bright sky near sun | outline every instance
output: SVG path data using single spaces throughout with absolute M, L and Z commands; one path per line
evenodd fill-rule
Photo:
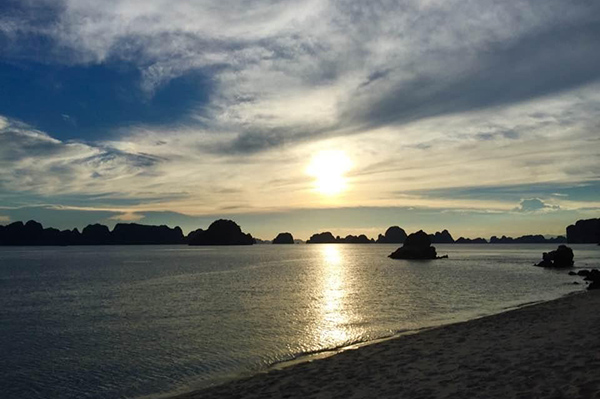
M 221 217 L 236 219 L 252 234 L 269 239 L 281 230 L 303 237 L 320 230 L 332 230 L 339 234 L 363 232 L 375 235 L 391 225 L 400 225 L 409 230 L 451 228 L 454 235 L 526 234 L 530 233 L 563 234 L 565 226 L 581 218 L 598 217 L 600 210 L 600 40 L 600 2 L 514 0 L 365 2 L 240 0 L 193 2 L 114 0 L 109 3 L 89 0 L 0 1 L 0 223 L 35 218 L 48 225 L 67 228 L 94 222 L 113 224 L 120 221 L 180 225 L 187 231 Z
M 347 183 L 345 174 L 350 170 L 352 163 L 346 154 L 340 150 L 324 150 L 315 154 L 311 160 L 307 168 L 307 173 L 314 178 L 315 190 L 319 193 L 324 195 L 333 196 L 342 192 L 347 188 Z

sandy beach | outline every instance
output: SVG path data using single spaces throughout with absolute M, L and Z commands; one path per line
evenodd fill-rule
M 195 392 L 177 396 L 176 399 L 222 398 L 478 398 L 600 398 L 600 290 L 573 295 L 483 318 L 445 326 L 346 351 L 328 358 L 303 363 Z

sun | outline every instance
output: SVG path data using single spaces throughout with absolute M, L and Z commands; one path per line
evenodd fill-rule
M 306 172 L 315 179 L 314 183 L 316 191 L 324 195 L 332 196 L 340 193 L 346 189 L 346 182 L 345 173 L 349 171 L 352 165 L 351 161 L 344 151 L 338 150 L 324 150 L 315 154 L 311 160 Z

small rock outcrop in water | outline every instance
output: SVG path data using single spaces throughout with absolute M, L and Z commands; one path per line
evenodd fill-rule
M 188 245 L 251 245 L 255 243 L 254 238 L 249 234 L 244 234 L 238 224 L 230 220 L 221 219 L 212 223 L 207 230 L 199 229 L 190 233 L 188 236 Z
M 294 244 L 294 239 L 291 233 L 287 232 L 283 232 L 285 233 L 279 233 L 275 239 L 273 239 L 272 243 L 275 244 Z
M 564 245 L 560 245 L 557 249 L 548 253 L 543 253 L 543 260 L 535 266 L 548 267 L 561 268 L 572 267 L 574 262 L 573 261 L 574 257 L 572 249 Z
M 410 234 L 405 241 L 402 247 L 398 248 L 396 251 L 389 255 L 390 258 L 397 259 L 438 259 L 435 247 L 431 246 L 431 239 L 423 230 Z
M 390 226 L 386 231 L 384 235 L 379 234 L 378 238 L 376 243 L 395 243 L 397 244 L 402 243 L 406 240 L 407 236 L 406 232 L 398 226 Z
M 595 219 L 579 220 L 573 225 L 568 226 L 566 230 L 567 232 L 567 243 L 592 243 L 596 244 L 600 243 L 600 217 Z
M 600 289 L 600 271 L 597 269 L 593 269 L 589 270 L 581 270 L 576 273 L 577 275 L 582 276 L 584 277 L 584 281 L 590 282 L 587 288 L 589 290 L 593 290 Z

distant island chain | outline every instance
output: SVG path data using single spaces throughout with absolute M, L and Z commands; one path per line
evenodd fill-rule
M 200 229 L 192 231 L 186 236 L 180 227 L 157 226 L 132 223 L 120 223 L 115 225 L 112 231 L 106 226 L 99 224 L 88 225 L 80 232 L 77 228 L 61 231 L 54 228 L 45 228 L 38 222 L 31 220 L 25 223 L 19 221 L 0 227 L 0 245 L 7 246 L 41 245 L 47 246 L 95 245 L 246 245 L 271 243 L 276 244 L 291 244 L 303 242 L 296 239 L 288 232 L 281 232 L 272 241 L 258 239 L 247 233 L 244 233 L 239 225 L 231 220 L 220 219 L 213 222 L 206 230 Z M 542 235 L 525 235 L 517 238 L 492 236 L 489 240 L 482 238 L 473 239 L 461 237 L 455 240 L 447 230 L 430 234 L 419 232 L 427 236 L 432 244 L 501 244 L 600 243 L 600 218 L 596 219 L 580 220 L 566 228 L 566 236 L 547 238 Z M 384 234 L 380 234 L 376 240 L 363 234 L 359 235 L 335 236 L 330 232 L 314 233 L 305 243 L 310 244 L 341 244 L 345 243 L 358 244 L 403 244 L 408 236 L 404 229 L 397 226 L 388 227 Z

